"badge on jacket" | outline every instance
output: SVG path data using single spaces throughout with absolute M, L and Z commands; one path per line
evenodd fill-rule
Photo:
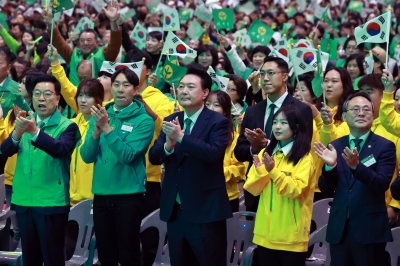
M 362 165 L 363 164 L 367 167 L 368 167 L 376 163 L 376 161 L 374 157 L 374 155 L 370 154 L 372 155 L 370 155 L 362 160 L 361 161 Z

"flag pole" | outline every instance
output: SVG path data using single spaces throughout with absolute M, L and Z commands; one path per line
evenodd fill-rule
M 304 95 L 301 88 L 297 73 L 296 72 L 296 67 L 297 66 L 293 65 L 293 69 L 295 77 L 296 77 L 297 83 L 296 87 L 299 86 L 299 90 L 303 101 L 305 101 Z M 289 57 L 292 62 L 295 62 L 292 59 L 291 53 L 289 50 Z M 291 49 L 290 45 L 286 48 Z
M 175 87 L 173 82 L 172 84 L 173 90 L 173 94 L 175 101 L 177 101 Z
M 389 51 L 389 38 L 387 38 L 386 47 L 386 62 L 385 66 L 388 71 L 389 69 L 388 65 Z M 392 9 L 390 5 L 388 7 L 388 11 L 389 21 L 390 23 L 391 21 L 391 11 Z M 390 24 L 389 22 L 388 24 L 389 29 L 386 30 L 388 30 L 387 34 L 391 33 L 390 32 Z
M 326 100 L 325 93 L 323 85 L 323 83 L 321 83 L 322 93 L 323 91 L 323 97 L 324 107 L 326 107 Z M 321 59 L 321 50 L 320 52 L 321 46 L 322 45 L 318 45 L 318 50 L 317 50 L 319 54 L 319 57 L 317 58 Z M 319 62 L 317 63 L 322 65 L 322 62 Z M 321 61 L 323 60 L 319 60 Z
M 163 55 L 161 52 L 160 56 L 156 69 L 157 70 L 153 73 L 156 73 L 157 76 L 157 72 L 160 64 L 161 59 Z M 168 52 L 165 53 L 168 54 Z
M 231 102 L 231 103 L 234 108 L 236 112 L 236 114 L 240 114 L 240 112 L 238 112 L 238 110 L 232 101 Z
M 53 38 L 54 24 L 54 17 L 52 14 L 51 27 L 51 32 L 50 41 L 50 45 L 52 45 Z

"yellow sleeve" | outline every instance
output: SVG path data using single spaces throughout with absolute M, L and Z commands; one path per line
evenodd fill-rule
M 313 119 L 315 123 L 317 129 L 320 130 L 323 125 L 323 121 L 320 113 L 318 116 L 317 116 Z
M 77 115 L 80 112 L 78 107 L 75 101 L 75 96 L 77 92 L 77 87 L 73 85 L 67 77 L 63 68 L 59 62 L 57 65 L 51 65 L 52 69 L 52 73 L 55 78 L 60 82 L 61 86 L 61 94 L 64 98 L 66 102 L 74 111 Z
M 239 180 L 244 179 L 246 172 L 247 167 L 246 167 L 245 163 L 239 162 L 234 155 L 234 147 L 236 146 L 237 140 L 239 135 L 235 133 L 234 135 L 234 139 L 229 147 L 228 146 L 225 153 L 224 166 L 224 174 L 226 181 L 226 183 L 237 183 Z M 225 161 L 229 162 L 227 163 L 229 164 L 225 164 Z
M 331 142 L 339 138 L 349 134 L 350 132 L 349 128 L 346 122 L 342 122 L 339 126 L 335 126 L 333 122 L 329 125 L 325 125 L 325 124 L 321 127 L 320 134 L 320 140 L 324 145 L 328 145 Z
M 6 114 L 8 115 L 4 118 L 0 120 L 0 142 L 1 142 L 8 138 L 10 134 L 13 130 L 14 129 L 14 125 L 10 125 L 10 121 L 9 120 L 11 112 L 13 112 L 13 109 L 12 109 Z
M 158 133 L 161 131 L 164 118 L 172 114 L 173 112 L 173 110 L 171 110 L 171 106 L 170 102 L 168 98 L 166 98 L 161 101 L 158 104 L 155 110 L 152 110 L 157 114 L 158 118 L 155 121 L 155 132 L 159 132 Z
M 393 97 L 394 93 L 392 92 L 386 92 L 384 91 L 380 106 L 379 115 L 381 122 L 381 123 L 386 130 L 390 133 L 397 137 L 400 137 L 400 114 L 397 113 L 394 108 L 394 99 Z
M 274 167 L 269 173 L 270 178 L 273 180 L 275 189 L 278 194 L 284 197 L 292 199 L 296 199 L 300 197 L 305 189 L 307 189 L 313 179 L 314 172 L 314 168 L 312 156 L 308 154 L 301 159 L 294 167 L 294 172 L 293 170 L 292 176 L 288 176 L 282 171 L 278 167 Z
M 265 165 L 262 165 L 258 168 L 256 168 L 254 164 L 253 164 L 247 176 L 247 179 L 245 183 L 243 188 L 255 196 L 257 196 L 261 194 L 263 190 L 268 184 L 270 180 L 270 177 L 264 166 Z M 262 149 L 258 155 L 258 156 L 261 162 L 262 160 L 262 156 L 265 150 L 266 149 Z

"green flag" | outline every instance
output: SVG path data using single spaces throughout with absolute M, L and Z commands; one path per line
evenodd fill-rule
M 287 33 L 289 30 L 293 25 L 290 23 L 284 23 L 282 28 L 281 33 L 282 35 L 287 34 Z
M 32 111 L 30 107 L 26 102 L 20 93 L 11 93 L 11 99 L 12 103 L 16 105 L 23 110 L 27 112 Z
M 192 9 L 188 9 L 182 8 L 179 10 L 179 15 L 180 21 L 181 23 L 186 24 L 188 20 L 192 18 L 194 11 Z
M 197 6 L 194 13 L 194 16 L 197 17 L 203 21 L 207 22 L 211 22 L 211 21 L 213 17 L 212 12 L 203 4 L 198 6 Z
M 32 6 L 35 2 L 38 2 L 35 0 L 26 0 L 26 3 L 28 7 Z
M 270 42 L 274 33 L 274 31 L 259 19 L 256 19 L 251 25 L 248 31 L 248 34 L 253 42 L 257 42 L 267 46 Z
M 54 17 L 54 14 L 64 11 L 74 8 L 74 5 L 71 0 L 54 0 L 53 2 L 53 6 L 52 11 Z
M 91 57 L 92 63 L 92 77 L 94 78 L 98 78 L 98 73 L 99 73 L 103 63 L 103 60 L 99 58 L 98 58 L 92 54 L 92 59 Z
M 297 11 L 293 6 L 289 5 L 286 12 L 289 18 L 290 17 L 291 17 L 297 13 Z
M 213 13 L 214 23 L 216 29 L 233 29 L 234 27 L 234 14 L 233 9 L 229 8 L 224 8 L 220 9 L 213 9 Z
M 250 15 L 252 13 L 257 10 L 253 2 L 251 1 L 246 2 L 245 4 L 241 5 L 237 5 L 236 9 L 238 12 L 242 12 L 246 14 L 246 15 Z
M 339 32 L 339 30 L 336 26 L 334 22 L 332 20 L 330 16 L 330 8 L 331 7 L 327 6 L 323 14 L 322 15 L 321 20 L 325 21 L 332 29 L 338 32 Z
M 317 69 L 317 73 L 315 77 L 312 81 L 312 88 L 314 93 L 316 97 L 321 97 L 321 96 L 323 93 L 323 69 L 321 59 L 320 52 L 318 49 L 316 53 L 317 58 L 317 62 L 318 66 Z
M 1 12 L 0 15 L 0 24 L 8 31 L 9 29 L 7 21 L 7 15 Z
M 202 36 L 205 31 L 205 30 L 200 24 L 197 20 L 198 19 L 194 19 L 190 25 L 186 33 L 187 33 L 188 36 L 195 41 L 199 40 L 201 36 Z
M 362 12 L 363 6 L 363 2 L 354 1 L 350 1 L 349 5 L 348 6 L 348 10 L 354 11 L 361 14 Z
M 172 85 L 173 83 L 175 88 L 177 87 L 181 79 L 185 74 L 186 76 L 187 68 L 179 66 L 173 63 L 167 58 L 164 65 L 162 73 L 162 78 L 168 83 Z
M 344 46 L 344 44 L 347 39 L 347 37 L 340 37 L 333 39 L 336 40 L 340 46 Z
M 321 51 L 328 53 L 329 53 L 330 57 L 329 55 L 330 60 L 337 60 L 338 56 L 337 55 L 338 42 L 336 40 L 330 39 L 322 39 L 320 44 L 321 46 Z

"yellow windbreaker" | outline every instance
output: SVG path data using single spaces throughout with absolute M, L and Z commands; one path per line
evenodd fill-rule
M 231 144 L 226 149 L 223 164 L 226 183 L 226 187 L 228 195 L 230 201 L 239 198 L 240 192 L 238 187 L 237 182 L 245 178 L 246 173 L 248 165 L 248 161 L 243 163 L 238 161 L 234 155 L 234 149 L 236 145 L 239 135 L 236 131 L 234 134 L 234 138 Z
M 385 127 L 388 132 L 398 137 L 400 137 L 400 114 L 397 113 L 394 108 L 394 92 L 387 92 L 383 91 L 383 97 L 381 101 L 380 110 L 379 116 L 381 120 L 382 126 Z
M 155 127 L 154 131 L 153 138 L 149 147 L 150 148 L 154 142 L 158 137 L 161 131 L 164 118 L 172 114 L 174 110 L 171 107 L 170 100 L 159 90 L 149 85 L 141 94 L 143 99 L 146 103 L 158 116 L 157 120 L 155 122 Z M 161 182 L 161 178 L 162 170 L 161 165 L 153 165 L 149 162 L 148 155 L 148 151 L 146 154 L 146 173 L 148 182 Z
M 7 185 L 12 185 L 13 181 L 14 173 L 16 165 L 17 157 L 17 153 L 11 157 L 7 158 L 7 159 L 4 170 L 4 184 Z M 0 143 L 9 137 L 9 136 L 14 129 L 14 122 L 11 126 L 9 120 L 11 112 L 13 112 L 12 108 L 8 113 L 6 117 L 0 120 Z
M 73 85 L 67 77 L 63 68 L 59 62 L 57 65 L 51 65 L 52 69 L 52 73 L 55 78 L 60 82 L 61 86 L 61 94 L 65 100 L 68 105 L 73 109 L 76 114 L 80 113 L 80 111 L 77 105 L 75 100 L 75 96 L 77 92 L 77 87 Z M 108 103 L 113 102 L 113 98 L 111 101 L 101 103 L 105 107 Z
M 315 172 L 312 155 L 307 154 L 295 165 L 287 160 L 283 153 L 279 152 L 274 155 L 275 165 L 273 171 L 267 172 L 264 165 L 256 169 L 253 164 L 250 170 L 244 188 L 252 194 L 256 196 L 261 194 L 257 212 L 254 231 L 253 243 L 270 249 L 296 252 L 304 252 L 308 250 L 308 245 L 313 204 Z M 258 155 L 261 161 L 265 149 L 263 149 Z
M 81 135 L 81 139 L 77 144 L 73 152 L 71 157 L 70 170 L 70 204 L 74 205 L 83 200 L 89 199 L 93 199 L 92 189 L 93 169 L 94 166 L 93 163 L 87 165 L 82 159 L 80 153 L 80 149 L 84 143 L 89 127 L 89 122 L 85 120 L 85 119 L 82 113 L 79 113 L 76 117 L 71 120 L 77 124 Z
M 313 119 L 313 135 L 311 143 L 311 150 L 310 152 L 313 158 L 315 167 L 315 188 L 315 192 L 321 192 L 318 186 L 318 180 L 322 173 L 322 167 L 324 163 L 322 159 L 318 157 L 316 153 L 315 152 L 314 143 L 320 141 L 320 130 L 323 124 L 323 121 L 320 113 L 318 116 Z

